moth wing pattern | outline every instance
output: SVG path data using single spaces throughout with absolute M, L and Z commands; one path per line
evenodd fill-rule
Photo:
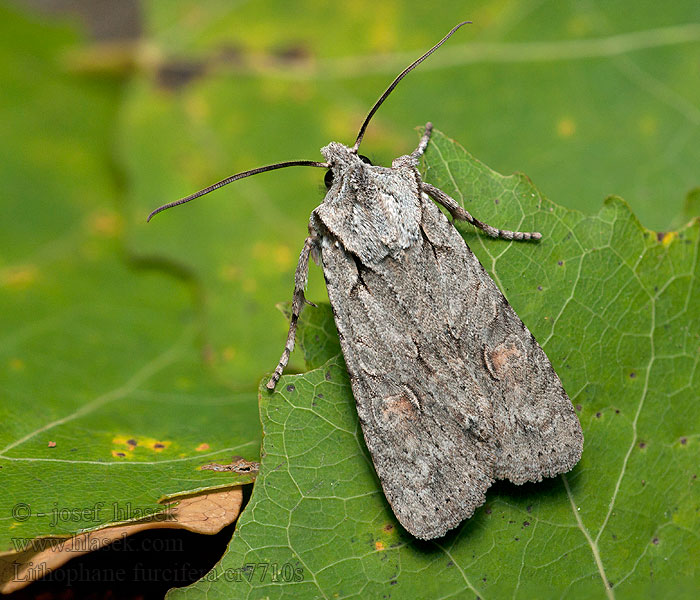
M 420 539 L 432 539 L 443 535 L 473 513 L 485 500 L 485 491 L 498 478 L 520 484 L 569 471 L 580 459 L 583 437 L 575 412 L 548 358 L 451 223 L 434 203 L 420 193 L 420 177 L 414 169 L 403 169 L 400 175 L 394 169 L 393 179 L 411 187 L 418 210 L 417 231 L 411 235 L 411 225 L 387 210 L 368 213 L 365 207 L 382 203 L 406 191 L 392 192 L 386 176 L 377 186 L 365 181 L 358 188 L 353 214 L 344 214 L 345 232 L 369 226 L 384 232 L 384 249 L 354 248 L 353 236 L 334 231 L 332 199 L 327 199 L 312 217 L 312 225 L 322 230 L 321 252 L 324 274 L 365 440 L 386 496 L 403 527 Z M 357 231 L 358 239 L 377 239 Z

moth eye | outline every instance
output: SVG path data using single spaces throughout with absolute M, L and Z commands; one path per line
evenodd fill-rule
M 329 189 L 332 187 L 334 179 L 332 170 L 328 169 L 325 174 L 324 179 L 324 183 L 327 189 Z M 373 164 L 369 158 L 363 155 L 358 155 L 361 161 L 367 164 L 371 165 Z

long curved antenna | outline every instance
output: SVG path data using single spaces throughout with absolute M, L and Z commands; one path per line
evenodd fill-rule
M 363 122 L 352 150 L 353 153 L 357 153 L 369 122 L 384 101 L 394 89 L 405 75 L 406 75 L 427 58 L 452 36 L 459 28 L 466 24 L 471 24 L 471 21 L 463 21 L 451 29 L 450 32 L 429 50 L 403 70 L 394 80 L 376 102 Z
M 148 223 L 153 216 L 165 210 L 183 204 L 200 197 L 224 186 L 234 181 L 250 176 L 264 172 L 292 166 L 307 166 L 329 168 L 330 164 L 320 162 L 304 160 L 298 160 L 294 161 L 286 161 L 269 165 L 238 173 L 233 175 L 195 193 L 179 200 L 164 205 L 152 211 L 147 218 Z

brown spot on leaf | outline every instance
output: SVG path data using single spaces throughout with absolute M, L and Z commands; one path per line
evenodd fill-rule
M 183 87 L 193 80 L 204 75 L 207 66 L 202 62 L 188 61 L 180 60 L 162 64 L 156 74 L 158 85 L 163 88 L 170 90 L 176 90 Z
M 680 440 L 681 445 L 686 445 L 687 443 L 687 438 L 685 437 L 681 437 Z
M 659 539 L 658 537 L 654 537 L 652 540 L 652 544 L 657 545 L 659 544 Z
M 211 463 L 201 466 L 199 470 L 210 470 L 218 472 L 234 472 L 240 474 L 251 474 L 259 472 L 260 462 L 250 461 L 238 456 L 233 456 L 230 464 Z
M 391 524 L 388 524 L 384 526 L 383 530 L 388 533 L 392 531 L 394 528 L 395 527 Z
M 296 44 L 273 50 L 273 54 L 282 62 L 291 63 L 299 63 L 308 61 L 312 55 L 310 50 L 305 46 L 301 44 Z
M 134 439 L 133 438 L 128 440 L 127 439 L 127 444 L 134 447 L 137 446 L 138 442 Z
M 646 442 L 642 441 L 640 442 L 639 443 L 639 447 L 640 449 L 644 449 L 646 446 Z

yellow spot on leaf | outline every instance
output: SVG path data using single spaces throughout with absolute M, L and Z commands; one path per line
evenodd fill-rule
M 558 121 L 557 126 L 557 135 L 562 138 L 570 138 L 575 134 L 576 130 L 576 124 L 571 118 L 565 117 Z
M 282 270 L 286 270 L 292 266 L 292 253 L 289 247 L 284 245 L 277 245 L 274 249 L 274 260 L 278 267 Z
M 199 95 L 191 95 L 185 103 L 185 110 L 189 118 L 196 123 L 202 123 L 210 116 L 210 108 L 208 103 L 205 98 Z
M 673 232 L 661 233 L 659 235 L 659 240 L 664 247 L 668 247 L 674 240 L 678 238 L 678 233 L 674 231 Z
M 205 443 L 202 443 L 198 446 L 197 446 L 195 450 L 199 452 L 208 450 L 210 448 L 209 444 Z
M 481 6 L 470 8 L 469 20 L 479 24 L 479 26 L 489 30 L 503 18 L 503 8 L 501 3 L 485 2 Z
M 566 25 L 566 31 L 574 37 L 583 37 L 589 34 L 592 30 L 591 18 L 587 15 L 581 14 L 569 19 Z
M 658 123 L 657 119 L 650 115 L 645 115 L 639 119 L 639 130 L 643 135 L 648 137 L 653 135 L 657 133 L 658 127 Z
M 383 542 L 379 541 L 376 542 L 375 543 L 375 549 L 378 551 L 382 551 L 386 548 Z
M 136 449 L 144 448 L 158 452 L 168 448 L 172 442 L 136 435 L 119 435 L 112 438 L 112 443 L 115 448 L 112 452 L 112 455 L 121 458 L 125 457 Z
M 252 254 L 255 259 L 263 263 L 268 264 L 272 263 L 280 269 L 285 271 L 293 266 L 293 257 L 291 249 L 287 245 L 281 244 L 268 244 L 260 242 L 253 245 Z
M 373 3 L 369 9 L 372 15 L 369 40 L 370 45 L 375 51 L 386 52 L 390 52 L 396 48 L 398 39 L 398 35 L 396 25 L 398 19 L 397 8 L 393 3 Z
M 23 265 L 15 267 L 11 267 L 0 272 L 0 285 L 12 289 L 20 291 L 28 288 L 35 282 L 38 277 L 38 270 L 36 266 L 32 265 Z
M 256 291 L 257 287 L 257 281 L 252 278 L 248 278 L 242 281 L 242 288 L 244 292 L 248 293 L 252 293 Z
M 89 231 L 94 234 L 99 236 L 111 238 L 116 236 L 122 231 L 123 223 L 121 216 L 114 212 L 98 212 L 89 217 L 87 225 Z
M 327 139 L 345 139 L 347 136 L 347 128 L 346 124 L 349 122 L 356 122 L 361 123 L 366 116 L 361 111 L 348 109 L 347 107 L 338 107 L 334 106 L 326 109 L 323 114 L 323 120 L 324 132 Z M 318 180 L 322 186 L 323 177 Z M 369 129 L 367 133 L 371 133 Z
M 18 358 L 12 358 L 9 362 L 9 368 L 13 371 L 19 371 L 24 370 L 25 366 L 25 365 L 24 361 Z
M 232 346 L 228 346 L 224 348 L 222 352 L 222 356 L 225 361 L 231 361 L 235 358 L 236 354 L 236 350 Z

